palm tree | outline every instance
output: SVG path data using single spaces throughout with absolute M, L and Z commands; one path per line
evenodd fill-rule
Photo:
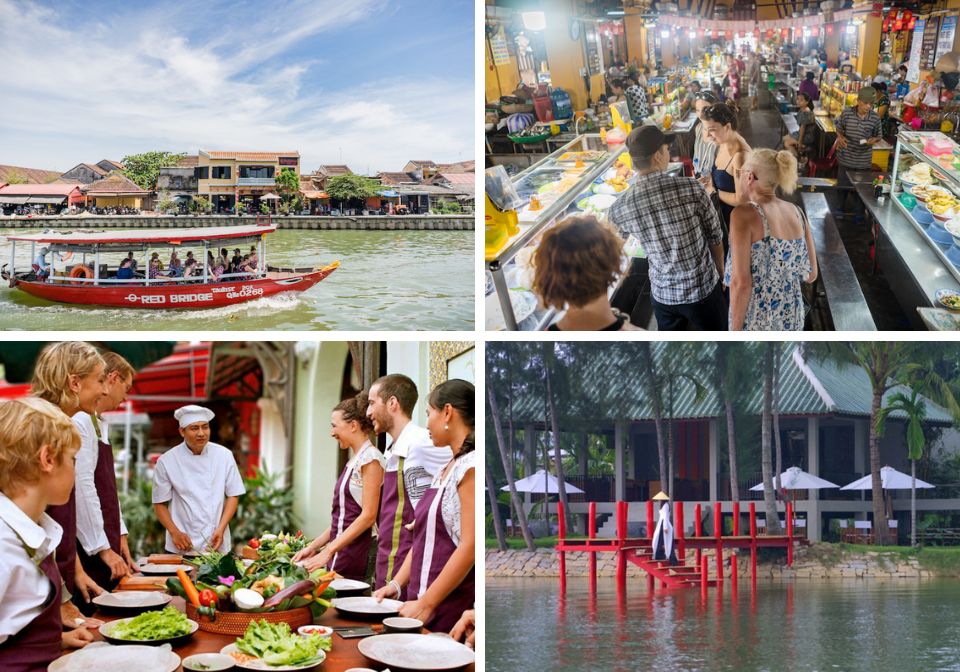
M 775 448 L 776 463 L 775 470 L 775 493 L 782 493 L 781 476 L 783 470 L 781 441 L 779 404 L 780 398 L 780 374 L 782 363 L 782 343 L 778 341 L 771 342 L 773 353 L 772 388 L 772 404 L 773 436 Z
M 900 410 L 907 416 L 906 434 L 908 453 L 908 458 L 911 462 L 911 546 L 916 546 L 916 460 L 921 459 L 925 442 L 925 438 L 922 425 L 926 415 L 926 408 L 925 401 L 921 398 L 916 390 L 912 390 L 909 397 L 902 392 L 897 392 L 890 397 L 886 406 L 882 408 L 877 418 L 877 434 L 882 437 L 885 432 L 885 423 L 890 414 Z
M 558 490 L 559 500 L 562 506 L 567 529 L 571 529 L 571 517 L 564 479 L 564 474 L 559 436 L 559 430 L 555 400 L 553 395 L 551 370 L 555 361 L 554 344 L 543 341 L 541 345 L 543 350 L 543 365 L 547 399 L 551 425 L 551 435 L 554 452 L 554 462 L 558 484 Z
M 667 446 L 668 450 L 668 479 L 669 489 L 665 492 L 673 498 L 674 480 L 675 447 L 673 441 L 673 417 L 675 413 L 675 402 L 680 393 L 682 387 L 686 384 L 693 385 L 695 397 L 693 403 L 698 405 L 705 399 L 707 391 L 690 368 L 697 344 L 691 344 L 673 341 L 662 343 L 662 354 L 658 362 L 661 380 L 665 383 L 667 392 L 666 405 L 668 424 Z
M 774 342 L 766 342 L 763 347 L 763 394 L 761 428 L 761 460 L 763 487 L 767 529 L 769 534 L 780 534 L 781 531 L 774 493 L 773 480 L 773 469 L 771 453 L 771 411 L 773 403 L 773 384 L 775 364 L 775 352 L 776 348 Z
M 735 402 L 738 396 L 738 391 L 742 386 L 742 377 L 747 361 L 744 344 L 737 342 L 721 341 L 716 343 L 711 354 L 701 358 L 700 365 L 707 373 L 716 395 L 724 408 L 726 426 L 728 461 L 731 501 L 740 501 L 739 494 L 735 418 Z
M 646 341 L 641 341 L 636 344 L 640 347 L 637 352 L 642 386 L 653 409 L 654 421 L 659 461 L 659 472 L 661 487 L 667 494 L 672 496 L 672 483 L 667 484 L 667 455 L 663 429 L 663 387 L 650 342 Z

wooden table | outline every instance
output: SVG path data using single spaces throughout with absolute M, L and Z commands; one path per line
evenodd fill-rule
M 385 667 L 364 657 L 359 651 L 358 647 L 363 638 L 343 639 L 336 631 L 332 637 L 332 650 L 326 653 L 326 658 L 321 668 L 326 672 L 340 672 L 355 667 L 365 667 L 380 670 Z M 173 649 L 182 659 L 197 653 L 218 653 L 223 647 L 236 642 L 237 637 L 232 635 L 224 635 L 198 630 L 187 643 Z M 358 621 L 341 618 L 335 608 L 330 608 L 314 623 L 331 627 L 360 626 L 369 626 L 380 634 L 383 628 L 382 624 Z M 104 621 L 111 621 L 124 617 L 111 614 L 98 614 L 94 617 Z M 185 613 L 185 602 L 183 598 L 175 597 L 171 604 Z M 474 672 L 474 665 L 463 668 L 468 672 Z M 102 636 L 94 630 L 97 641 L 102 641 Z

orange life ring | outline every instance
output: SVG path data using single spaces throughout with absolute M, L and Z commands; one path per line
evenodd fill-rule
M 93 271 L 87 266 L 79 264 L 74 266 L 70 273 L 70 278 L 78 278 L 82 276 L 91 280 L 94 276 Z

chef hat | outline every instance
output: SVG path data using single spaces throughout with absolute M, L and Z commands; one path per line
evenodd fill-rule
M 180 428 L 184 428 L 195 423 L 208 422 L 215 417 L 214 412 L 207 408 L 196 405 L 189 405 L 178 408 L 174 413 L 175 420 L 178 420 Z

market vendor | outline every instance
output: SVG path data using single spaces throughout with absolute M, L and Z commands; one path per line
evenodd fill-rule
M 99 585 L 109 591 L 113 590 L 121 577 L 138 570 L 131 556 L 117 492 L 113 450 L 102 427 L 102 420 L 96 415 L 79 410 L 72 419 L 81 436 L 81 446 L 76 459 L 77 507 L 77 534 L 78 556 L 85 571 Z M 106 394 L 97 405 L 98 412 L 114 411 L 125 401 L 133 382 L 134 368 L 121 356 L 112 352 L 102 354 L 105 364 L 105 382 Z
M 49 506 L 65 504 L 72 495 L 74 484 L 73 462 L 80 445 L 80 437 L 68 417 L 55 405 L 36 396 L 3 402 L 0 406 L 0 553 L 0 667 L 6 672 L 36 672 L 44 670 L 59 657 L 63 647 L 82 647 L 94 640 L 94 634 L 84 626 L 64 632 L 60 606 L 65 590 L 55 559 L 55 552 L 64 531 L 44 510 Z
M 837 137 L 838 187 L 853 187 L 848 171 L 860 171 L 871 170 L 873 146 L 882 139 L 882 120 L 873 108 L 877 95 L 876 89 L 868 86 L 860 90 L 856 106 L 845 108 L 835 123 Z
M 294 562 L 303 561 L 303 566 L 309 571 L 319 568 L 327 568 L 351 580 L 366 581 L 369 552 L 372 540 L 372 530 L 376 521 L 384 472 L 385 458 L 370 440 L 374 430 L 373 422 L 366 415 L 368 397 L 366 391 L 357 396 L 344 400 L 335 407 L 331 416 L 331 435 L 337 442 L 341 450 L 352 450 L 352 455 L 335 484 L 330 526 L 307 546 L 293 557 Z
M 214 550 L 226 553 L 232 548 L 229 524 L 237 509 L 240 496 L 246 492 L 232 453 L 223 446 L 209 442 L 211 420 L 216 416 L 211 410 L 197 405 L 186 405 L 173 412 L 184 441 L 161 455 L 156 464 L 153 481 L 153 505 L 159 521 L 166 530 L 165 548 L 168 552 L 192 555 Z
M 435 476 L 449 460 L 449 449 L 435 446 L 427 430 L 413 423 L 411 418 L 418 399 L 416 384 L 408 377 L 401 374 L 389 374 L 376 380 L 369 390 L 367 413 L 377 433 L 386 433 L 391 440 L 385 453 L 386 462 L 378 523 L 378 546 L 375 587 L 380 589 L 393 579 L 409 552 L 413 539 L 414 510 Z

